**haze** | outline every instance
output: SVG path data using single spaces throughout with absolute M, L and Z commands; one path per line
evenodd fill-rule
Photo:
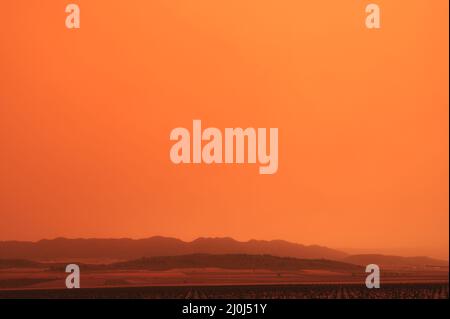
M 67 30 L 64 25 L 66 1 L 15 0 L 2 3 L 0 14 L 0 224 L 0 240 L 35 240 L 58 237 L 139 238 L 160 235 L 190 240 L 199 237 L 232 237 L 239 240 L 274 239 L 339 248 L 448 258 L 449 243 L 448 0 L 377 1 L 382 9 L 382 30 L 367 30 L 364 25 L 364 5 L 359 1 L 186 1 L 77 1 L 81 9 L 81 30 Z M 220 165 L 174 165 L 169 159 L 170 131 L 175 127 L 189 127 L 197 117 L 207 127 L 279 127 L 279 166 L 277 174 L 262 176 L 246 164 Z

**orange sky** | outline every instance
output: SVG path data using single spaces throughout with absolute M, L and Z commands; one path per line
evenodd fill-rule
M 202 236 L 229 236 L 238 239 L 279 239 L 338 248 L 362 248 L 377 251 L 448 258 L 449 241 L 448 0 L 416 0 L 376 1 L 382 8 L 382 30 L 369 30 L 364 27 L 365 6 L 370 1 L 272 1 L 250 0 L 212 1 L 80 0 L 66 1 L 8 0 L 0 4 L 0 240 L 34 240 L 57 237 L 145 237 L 153 235 L 172 236 L 187 240 Z M 279 169 L 276 175 L 258 175 L 258 165 L 173 165 L 169 158 L 169 132 L 177 126 L 191 128 L 193 119 L 201 119 L 204 126 L 224 127 L 279 127 Z M 81 6 L 81 30 L 66 30 L 64 6 L 71 1 Z

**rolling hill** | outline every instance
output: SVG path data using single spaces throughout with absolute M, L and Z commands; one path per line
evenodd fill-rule
M 161 271 L 175 269 L 198 268 L 245 269 L 263 269 L 275 271 L 321 270 L 343 272 L 364 272 L 364 268 L 360 266 L 343 262 L 320 259 L 300 259 L 289 257 L 277 257 L 269 255 L 225 254 L 221 255 L 203 254 L 189 254 L 191 255 L 148 257 L 126 261 L 107 264 L 90 264 L 84 263 L 79 265 L 83 270 L 100 271 L 110 270 L 117 271 L 147 270 L 154 271 Z M 64 274 L 66 265 L 67 264 L 54 262 L 41 263 L 20 259 L 0 259 L 0 269 L 25 268 L 37 268 L 58 271 Z
M 116 270 L 142 269 L 143 270 L 165 270 L 179 268 L 212 268 L 235 269 L 264 269 L 277 271 L 278 270 L 317 270 L 340 271 L 363 271 L 363 267 L 347 263 L 335 261 L 319 259 L 300 259 L 289 257 L 277 257 L 269 255 L 257 255 L 235 254 L 218 255 L 202 254 L 195 254 L 191 255 L 173 256 L 144 258 L 111 264 L 107 267 Z
M 440 260 L 435 259 L 423 256 L 415 257 L 406 257 L 386 255 L 376 254 L 362 254 L 360 255 L 354 255 L 348 256 L 343 259 L 344 262 L 360 265 L 376 264 L 380 266 L 389 267 L 409 267 L 448 267 L 448 261 Z

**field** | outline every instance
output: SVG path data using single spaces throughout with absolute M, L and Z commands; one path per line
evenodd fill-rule
M 46 263 L 22 260 L 3 260 L 0 264 L 0 298 L 95 298 L 186 299 L 205 298 L 247 299 L 273 298 L 280 299 L 301 299 L 324 298 L 340 299 L 359 298 L 448 298 L 448 266 L 397 267 L 393 268 L 383 267 L 380 275 L 381 289 L 367 289 L 365 283 L 367 274 L 364 267 L 358 265 L 321 259 L 306 259 L 284 258 L 265 255 L 183 255 L 185 256 L 145 258 L 115 263 L 79 263 L 80 271 L 79 276 L 81 289 L 66 289 L 66 263 L 56 262 Z
M 80 281 L 82 288 L 108 288 L 162 286 L 243 286 L 266 285 L 319 284 L 355 284 L 364 285 L 367 274 L 362 267 L 355 272 L 343 270 L 279 270 L 255 269 L 190 268 L 161 270 L 141 270 L 135 269 L 113 270 L 86 270 L 82 268 Z M 67 274 L 64 269 L 18 268 L 0 269 L 0 290 L 29 289 L 64 289 Z M 427 284 L 448 282 L 448 268 L 440 271 L 430 270 L 392 270 L 383 272 L 381 280 L 384 284 L 404 283 Z
M 367 289 L 364 285 L 350 284 L 282 285 L 211 286 L 175 286 L 141 287 L 101 288 L 71 289 L 19 290 L 5 291 L 0 291 L 0 299 L 7 298 L 61 298 L 65 299 L 80 298 L 111 298 L 160 299 L 278 299 L 383 299 L 449 299 L 449 283 L 434 283 L 432 284 L 387 284 L 378 289 Z

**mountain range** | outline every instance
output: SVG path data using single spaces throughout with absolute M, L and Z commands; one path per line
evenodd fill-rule
M 448 266 L 448 261 L 438 260 L 427 257 L 412 257 L 390 256 L 372 254 L 356 255 L 350 255 L 344 252 L 326 247 L 314 245 L 307 246 L 280 240 L 265 241 L 263 240 L 237 241 L 231 238 L 201 238 L 188 242 L 173 238 L 156 236 L 144 239 L 73 239 L 59 238 L 34 242 L 6 241 L 0 242 L 0 259 L 24 259 L 36 261 L 49 261 L 75 259 L 102 259 L 126 261 L 152 257 L 175 256 L 198 254 L 224 255 L 228 254 L 255 255 L 269 255 L 277 257 L 288 257 L 302 259 L 323 259 L 348 263 L 358 265 L 366 265 L 371 263 L 399 267 L 420 267 L 429 266 L 444 267 Z
M 116 270 L 128 269 L 163 270 L 178 268 L 214 268 L 237 269 L 250 269 L 287 270 L 297 270 L 301 269 L 314 270 L 353 271 L 363 271 L 363 267 L 343 262 L 320 259 L 300 259 L 289 257 L 277 257 L 269 255 L 226 254 L 222 255 L 198 254 L 190 255 L 144 258 L 123 262 L 114 263 L 107 266 Z
M 98 258 L 127 260 L 144 257 L 163 256 L 174 256 L 200 253 L 209 254 L 265 254 L 282 257 L 309 258 L 319 258 L 337 260 L 347 257 L 346 253 L 325 247 L 317 246 L 307 246 L 280 240 L 269 241 L 255 240 L 244 242 L 237 241 L 231 238 L 199 238 L 189 243 L 178 239 L 157 236 L 144 239 L 74 239 L 58 238 L 51 240 L 41 240 L 37 242 L 28 242 L 10 241 L 0 242 L 0 258 L 7 259 L 20 259 L 47 260 L 67 258 Z

